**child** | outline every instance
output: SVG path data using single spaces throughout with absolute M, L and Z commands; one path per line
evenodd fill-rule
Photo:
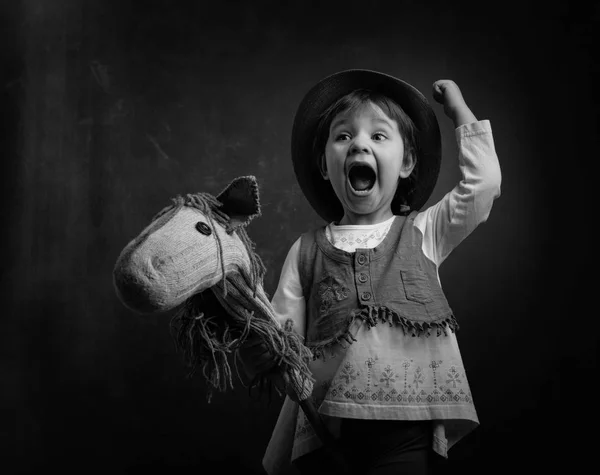
M 374 71 L 347 70 L 325 78 L 310 90 L 298 108 L 292 135 L 292 158 L 299 185 L 316 212 L 330 224 L 304 234 L 290 247 L 272 303 L 281 322 L 291 319 L 315 357 L 310 366 L 315 380 L 313 397 L 323 419 L 358 474 L 429 474 L 437 454 L 447 458 L 447 450 L 479 424 L 455 335 L 458 325 L 441 288 L 438 269 L 448 254 L 488 216 L 494 199 L 500 195 L 501 177 L 489 121 L 478 121 L 466 104 L 457 85 L 449 80 L 435 81 L 432 95 L 455 125 L 462 181 L 436 204 L 420 212 L 435 186 L 441 158 L 440 134 L 434 111 L 419 91 L 399 79 Z M 320 442 L 295 402 L 287 396 L 262 463 L 270 475 L 283 473 L 291 462 L 307 473 L 316 474 L 323 467 Z M 263 371 L 273 362 L 258 342 L 247 346 L 240 354 L 249 371 Z

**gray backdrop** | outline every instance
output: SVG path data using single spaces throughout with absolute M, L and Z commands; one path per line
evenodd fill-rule
M 123 308 L 113 290 L 110 272 L 121 249 L 177 194 L 204 191 L 216 193 L 237 175 L 254 174 L 260 182 L 263 215 L 247 229 L 267 267 L 266 288 L 272 295 L 288 248 L 301 232 L 321 223 L 296 186 L 290 158 L 290 133 L 295 110 L 304 93 L 320 78 L 344 68 L 373 68 L 399 77 L 418 87 L 431 100 L 431 84 L 442 77 L 456 80 L 477 118 L 490 119 L 503 174 L 502 194 L 488 220 L 449 257 L 440 270 L 443 286 L 462 327 L 459 342 L 482 426 L 452 449 L 447 470 L 452 473 L 488 473 L 497 469 L 541 470 L 580 464 L 590 443 L 580 431 L 590 423 L 586 403 L 595 401 L 596 339 L 592 313 L 578 308 L 592 299 L 590 281 L 577 272 L 592 245 L 582 207 L 587 198 L 584 165 L 597 157 L 597 60 L 592 51 L 599 11 L 562 2 L 539 9 L 526 2 L 354 2 L 318 2 L 44 1 L 3 2 L 2 81 L 4 154 L 2 159 L 4 235 L 2 284 L 5 307 L 1 316 L 2 473 L 41 473 L 49 469 L 87 473 L 145 473 L 153 467 L 174 472 L 212 473 L 213 468 L 261 474 L 261 459 L 283 400 L 251 399 L 241 385 L 206 402 L 202 378 L 189 378 L 169 335 L 169 316 L 142 318 Z M 443 137 L 443 166 L 430 204 L 440 199 L 459 179 L 453 126 L 435 103 Z

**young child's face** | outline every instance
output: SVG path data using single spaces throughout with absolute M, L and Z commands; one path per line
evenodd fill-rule
M 392 217 L 391 203 L 397 188 L 399 177 L 405 178 L 410 175 L 414 164 L 411 158 L 404 160 L 404 143 L 395 121 L 387 116 L 376 104 L 368 103 L 357 110 L 338 114 L 331 123 L 329 136 L 325 149 L 325 169 L 323 173 L 324 178 L 330 181 L 333 188 L 344 209 L 344 216 L 339 224 L 376 224 Z

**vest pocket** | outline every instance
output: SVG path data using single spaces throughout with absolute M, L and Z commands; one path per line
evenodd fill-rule
M 427 275 L 421 269 L 413 269 L 409 270 L 400 270 L 405 293 L 407 299 L 419 303 L 424 304 L 433 302 L 432 293 Z

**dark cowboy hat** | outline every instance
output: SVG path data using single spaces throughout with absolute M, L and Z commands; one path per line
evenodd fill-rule
M 299 184 L 304 194 L 315 211 L 328 222 L 340 220 L 343 216 L 343 209 L 329 182 L 323 179 L 319 169 L 318 158 L 313 147 L 317 126 L 322 115 L 333 103 L 345 95 L 357 89 L 369 89 L 384 94 L 396 102 L 413 121 L 417 130 L 417 147 L 415 172 L 417 179 L 416 188 L 407 198 L 410 209 L 419 210 L 426 202 L 434 189 L 439 172 L 441 159 L 441 137 L 438 123 L 434 112 L 427 100 L 416 88 L 405 82 L 389 75 L 374 71 L 354 69 L 336 73 L 323 79 L 310 89 L 299 105 L 294 121 L 292 133 L 292 158 L 294 170 Z M 392 203 L 392 213 L 401 214 L 399 199 L 394 199 Z

